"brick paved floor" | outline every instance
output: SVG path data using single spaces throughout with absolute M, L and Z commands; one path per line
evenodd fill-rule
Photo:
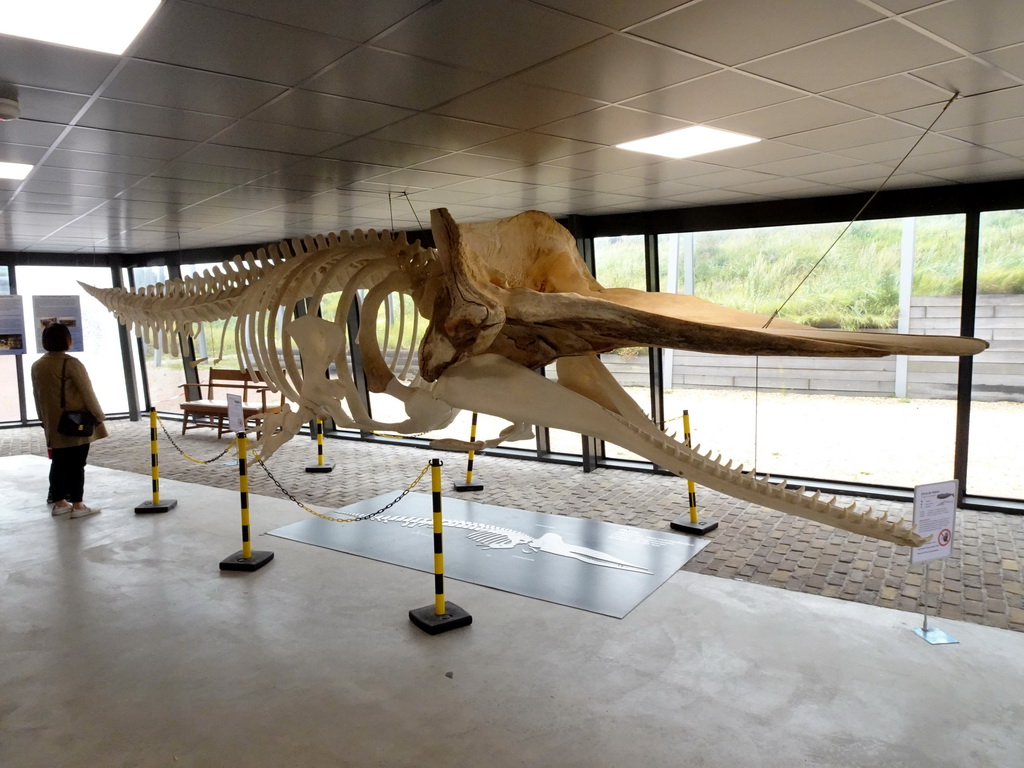
M 909 550 L 826 527 L 698 488 L 700 518 L 719 521 L 719 528 L 707 536 L 710 543 L 684 570 L 908 611 L 919 611 L 924 584 L 923 567 L 909 564 Z M 670 530 L 669 522 L 688 513 L 685 481 L 674 478 L 605 468 L 586 475 L 576 467 L 482 456 L 476 459 L 474 477 L 485 489 L 471 496 L 475 501 L 548 513 L 590 518 L 655 530 Z M 933 615 L 1024 632 L 1024 516 L 963 510 L 958 513 L 957 536 L 952 557 L 931 563 L 928 590 Z M 431 456 L 439 455 L 447 462 L 445 485 L 463 478 L 465 456 L 394 445 L 372 445 L 346 440 L 326 440 L 325 454 L 338 468 L 329 474 L 305 473 L 305 465 L 316 461 L 315 443 L 299 436 L 285 446 L 266 463 L 281 484 L 305 504 L 333 508 L 408 486 Z M 108 422 L 111 437 L 92 444 L 90 464 L 149 475 L 149 422 Z M 237 488 L 237 471 L 220 461 L 205 465 L 192 463 L 179 456 L 161 434 L 160 477 L 222 488 Z M 211 459 L 229 444 L 228 438 L 216 439 L 212 431 L 197 430 L 180 437 L 177 422 L 167 422 L 172 437 L 185 452 L 197 459 Z M 0 455 L 45 454 L 42 430 L 38 428 L 0 429 Z M 261 468 L 252 467 L 249 490 L 254 494 L 283 497 Z M 892 515 L 911 516 L 910 504 L 867 499 L 866 503 Z

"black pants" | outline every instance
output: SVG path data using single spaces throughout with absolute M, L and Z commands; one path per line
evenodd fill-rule
M 55 503 L 63 499 L 77 504 L 83 500 L 84 490 L 85 469 L 90 443 L 85 445 L 53 449 L 49 477 L 49 496 Z

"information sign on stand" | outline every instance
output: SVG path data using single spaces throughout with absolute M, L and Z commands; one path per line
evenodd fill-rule
M 239 394 L 227 393 L 226 397 L 228 421 L 231 432 L 235 434 L 244 433 L 245 429 L 242 398 Z M 227 466 L 238 466 L 238 459 L 230 460 L 223 462 Z
M 230 393 L 226 395 L 227 411 L 230 430 L 236 434 L 245 431 L 242 397 L 240 395 Z
M 912 630 L 931 644 L 952 644 L 960 642 L 938 628 L 928 628 L 928 566 L 931 561 L 948 557 L 952 551 L 955 527 L 958 481 L 952 480 L 939 483 L 917 486 L 914 495 L 914 523 L 918 534 L 930 539 L 924 545 L 911 549 L 911 564 L 925 563 L 922 598 L 924 609 L 923 626 Z

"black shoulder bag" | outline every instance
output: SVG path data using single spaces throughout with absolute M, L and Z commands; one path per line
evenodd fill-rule
M 91 412 L 87 410 L 65 410 L 65 391 L 67 358 L 65 358 L 62 365 L 61 378 L 61 399 L 60 403 L 61 415 L 57 427 L 58 432 L 65 435 L 77 437 L 91 437 L 98 422 Z

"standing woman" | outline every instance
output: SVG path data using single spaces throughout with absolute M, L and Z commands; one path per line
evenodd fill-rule
M 108 435 L 103 422 L 105 417 L 93 391 L 87 371 L 81 362 L 67 353 L 73 342 L 68 326 L 53 322 L 42 331 L 42 343 L 46 353 L 32 365 L 31 374 L 37 411 L 46 435 L 46 443 L 51 455 L 48 503 L 53 503 L 52 516 L 69 514 L 71 518 L 85 517 L 102 511 L 83 504 L 85 467 L 90 443 Z M 57 431 L 62 411 L 62 390 L 63 394 L 63 410 L 88 410 L 96 419 L 97 423 L 90 437 L 68 436 Z

